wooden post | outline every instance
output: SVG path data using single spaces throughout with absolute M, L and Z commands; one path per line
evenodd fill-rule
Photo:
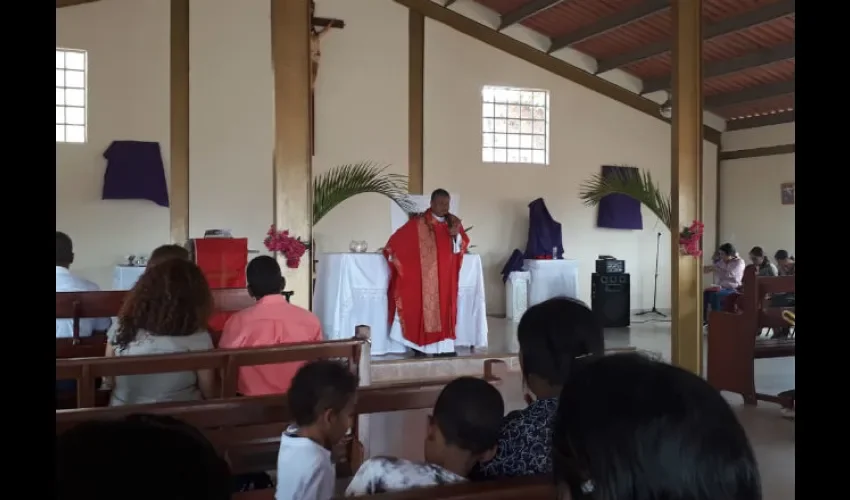
M 420 13 L 410 8 L 409 13 L 409 136 L 408 186 L 410 194 L 423 194 L 424 183 L 424 54 L 425 32 L 425 17 Z
M 312 241 L 312 207 L 311 100 L 310 34 L 311 28 L 311 0 L 271 0 L 271 33 L 274 93 L 274 121 L 275 131 L 274 154 L 274 199 L 275 223 L 278 230 L 288 229 L 291 233 L 305 241 Z M 281 265 L 285 270 L 288 286 L 294 293 L 292 303 L 309 308 L 312 294 L 311 265 L 312 256 L 309 250 L 302 258 L 300 267 L 295 270 L 285 268 L 281 257 Z
M 702 192 L 701 187 L 703 127 L 702 82 L 702 39 L 701 12 L 702 0 L 674 0 L 672 4 L 672 15 L 674 24 L 673 65 L 672 167 L 672 226 L 671 230 L 672 290 L 672 363 L 701 376 L 703 346 L 702 323 L 702 260 L 680 254 L 678 240 L 680 230 L 695 220 L 702 220 Z

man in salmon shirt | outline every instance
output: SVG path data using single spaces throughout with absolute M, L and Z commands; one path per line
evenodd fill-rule
M 317 342 L 322 340 L 320 320 L 311 312 L 289 303 L 281 293 L 286 285 L 280 267 L 274 258 L 267 256 L 258 256 L 249 263 L 246 270 L 247 288 L 251 296 L 257 300 L 256 304 L 235 314 L 226 321 L 218 348 L 238 348 L 263 347 L 302 342 Z M 242 367 L 239 374 L 238 392 L 245 396 L 280 394 L 287 392 L 293 377 L 304 362 L 294 362 L 281 364 Z

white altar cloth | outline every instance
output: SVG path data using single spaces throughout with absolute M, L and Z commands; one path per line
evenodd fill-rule
M 562 296 L 578 299 L 578 261 L 562 259 L 548 260 L 539 260 L 525 259 L 523 265 L 523 270 L 530 272 L 530 278 L 528 298 L 528 306 L 530 307 L 551 298 Z
M 371 356 L 406 352 L 405 346 L 391 339 L 388 324 L 388 288 L 390 269 L 383 255 L 378 253 L 329 253 L 318 256 L 317 274 L 313 300 L 313 311 L 321 321 L 324 339 L 329 340 L 352 338 L 356 325 L 367 325 L 371 327 Z M 475 254 L 465 254 L 459 278 L 458 309 L 455 346 L 487 347 L 488 343 L 488 334 L 482 265 L 480 256 Z M 395 337 L 401 334 L 401 329 L 397 317 L 391 326 Z
M 112 290 L 130 290 L 135 284 L 146 268 L 143 266 L 115 266 L 113 273 L 113 281 Z

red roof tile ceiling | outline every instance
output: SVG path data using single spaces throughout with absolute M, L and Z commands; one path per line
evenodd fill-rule
M 575 44 L 571 48 L 600 60 L 631 52 L 640 47 L 659 42 L 669 42 L 674 34 L 669 7 Z M 556 38 L 592 25 L 624 10 L 641 4 L 648 0 L 562 0 L 552 6 L 522 21 L 523 25 L 550 38 Z M 789 15 L 732 33 L 705 40 L 703 46 L 704 62 L 708 64 L 737 58 L 761 49 L 771 48 L 793 43 L 795 32 L 795 15 Z M 795 63 L 794 58 L 706 79 L 704 93 L 706 97 L 739 91 L 761 85 L 794 80 Z M 730 19 L 784 0 L 703 0 L 703 15 L 708 25 Z M 716 110 L 727 118 L 732 118 L 794 108 L 794 95 L 790 94 Z M 643 79 L 666 77 L 671 73 L 670 53 L 666 52 L 652 57 L 625 65 L 621 69 Z M 533 0 L 475 0 L 503 16 Z

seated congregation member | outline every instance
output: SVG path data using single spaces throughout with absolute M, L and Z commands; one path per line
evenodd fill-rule
M 56 230 L 56 292 L 77 292 L 100 291 L 98 285 L 70 272 L 70 267 L 74 260 L 73 244 L 71 238 L 66 234 Z M 88 337 L 94 334 L 105 334 L 110 327 L 111 323 L 111 318 L 87 318 L 79 320 L 79 337 Z M 73 319 L 56 319 L 56 338 L 73 338 Z
M 790 276 L 795 274 L 795 260 L 793 256 L 791 256 L 787 250 L 778 250 L 775 254 L 775 258 L 778 268 L 780 276 Z
M 553 431 L 553 472 L 561 499 L 617 499 L 762 500 L 759 472 L 752 448 L 741 424 L 725 399 L 701 377 L 669 364 L 653 361 L 639 354 L 617 354 L 592 359 L 573 374 L 564 385 Z
M 93 420 L 82 423 L 58 436 L 55 445 L 55 486 L 57 500 L 113 500 L 119 498 L 127 500 L 228 500 L 231 496 L 231 480 L 229 466 L 218 454 L 210 442 L 196 428 L 169 416 L 136 414 L 117 420 Z
M 562 385 L 567 379 L 577 360 L 587 356 L 600 355 L 604 352 L 603 330 L 596 317 L 588 307 L 580 301 L 569 298 L 553 298 L 529 308 L 523 315 L 517 328 L 520 368 L 526 385 L 534 397 L 526 408 L 512 412 L 505 417 L 501 429 L 497 452 L 494 459 L 481 465 L 472 477 L 476 479 L 527 476 L 550 473 L 551 469 L 551 424 L 554 418 Z
M 312 312 L 289 303 L 281 293 L 286 285 L 280 267 L 275 259 L 269 256 L 258 256 L 249 263 L 246 270 L 247 288 L 251 296 L 257 300 L 256 304 L 235 314 L 228 319 L 219 342 L 219 348 L 237 348 L 262 347 L 301 342 L 318 342 L 322 340 L 320 321 Z M 238 385 L 239 394 L 248 396 L 286 393 L 295 373 L 303 363 L 287 363 L 283 364 L 240 367 Z
M 287 428 L 281 437 L 277 466 L 277 482 L 275 500 L 328 500 L 334 495 L 335 471 L 331 456 L 331 449 L 341 442 L 352 426 L 358 381 L 356 376 L 342 363 L 332 360 L 320 360 L 306 363 L 298 370 L 286 395 L 291 413 L 295 423 Z
M 757 269 L 757 275 L 761 277 L 776 276 L 778 275 L 778 271 L 777 266 L 772 263 L 765 253 L 762 247 L 756 246 L 751 249 L 749 254 L 750 260 Z
M 481 379 L 470 377 L 461 377 L 447 384 L 436 401 L 432 415 L 429 419 L 424 447 L 425 463 L 417 463 L 398 458 L 382 457 L 372 458 L 363 463 L 346 489 L 346 496 L 368 495 L 455 483 L 464 482 L 474 466 L 480 462 L 490 460 L 495 454 L 501 423 L 504 413 L 504 403 L 501 395 L 495 387 Z
M 713 285 L 704 290 L 703 322 L 707 323 L 709 310 L 721 311 L 722 298 L 735 292 L 742 284 L 744 270 L 746 266 L 744 262 L 739 256 L 734 246 L 729 243 L 725 243 L 720 246 L 713 259 L 713 264 L 704 267 L 704 273 L 714 273 Z
M 153 250 L 148 260 L 147 267 L 149 268 L 171 259 L 178 259 L 188 261 L 190 261 L 190 253 L 185 247 L 174 244 L 165 244 L 167 245 L 162 245 Z
M 127 296 L 118 316 L 118 325 L 114 335 L 110 337 L 106 352 L 106 357 L 183 353 L 213 349 L 213 342 L 206 328 L 213 306 L 211 291 L 200 269 L 192 262 L 172 258 L 145 271 Z M 187 401 L 213 398 L 215 394 L 215 374 L 213 370 L 199 370 L 195 372 L 180 372 L 119 376 L 107 383 L 112 386 L 110 405 L 142 404 L 172 401 Z

